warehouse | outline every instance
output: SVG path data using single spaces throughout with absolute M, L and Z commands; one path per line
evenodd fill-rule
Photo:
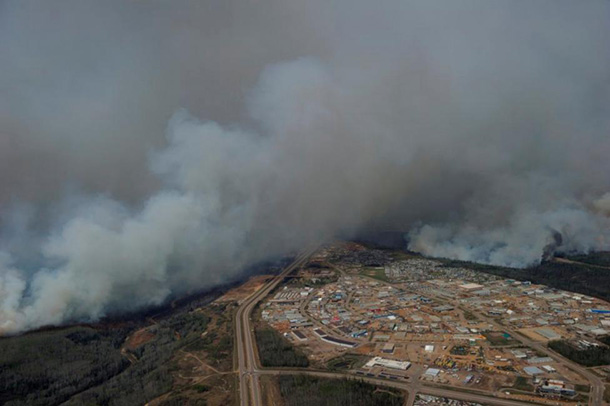
M 394 369 L 403 370 L 407 370 L 411 365 L 411 363 L 407 361 L 400 361 L 388 359 L 380 357 L 374 357 L 364 365 L 368 368 L 372 368 L 377 366 Z
M 382 352 L 386 353 L 390 353 L 390 354 L 394 352 L 395 346 L 393 343 L 388 343 L 384 345 L 382 349 Z

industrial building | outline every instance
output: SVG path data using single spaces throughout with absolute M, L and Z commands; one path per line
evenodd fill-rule
M 429 368 L 425 371 L 424 375 L 430 377 L 437 377 L 440 373 L 440 369 L 434 368 Z
M 378 357 L 374 357 L 364 365 L 368 368 L 372 368 L 376 366 L 400 370 L 407 370 L 411 365 L 411 363 L 407 361 L 400 361 Z
M 524 370 L 525 373 L 531 376 L 534 376 L 539 375 L 544 373 L 542 370 L 536 367 L 529 366 L 531 367 L 525 367 Z
M 388 343 L 384 345 L 382 349 L 382 352 L 386 353 L 390 353 L 390 354 L 394 352 L 395 346 L 393 343 Z
M 572 397 L 576 395 L 576 392 L 573 387 L 568 387 L 563 381 L 557 380 L 544 380 L 541 384 L 537 389 L 538 392 L 542 394 L 549 395 L 567 397 Z

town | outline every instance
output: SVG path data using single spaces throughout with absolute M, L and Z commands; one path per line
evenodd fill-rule
M 610 304 L 599 299 L 521 281 L 506 279 L 465 268 L 448 266 L 440 262 L 401 252 L 395 253 L 367 248 L 357 243 L 338 243 L 319 251 L 309 264 L 287 279 L 261 306 L 259 317 L 305 352 L 314 366 L 348 369 L 352 374 L 411 382 L 422 382 L 493 393 L 503 397 L 549 404 L 585 404 L 590 383 L 570 361 L 547 352 L 547 342 L 563 339 L 583 348 L 604 345 L 596 340 L 610 333 Z

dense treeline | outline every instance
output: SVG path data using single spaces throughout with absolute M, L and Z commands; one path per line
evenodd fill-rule
M 123 372 L 98 386 L 71 398 L 65 406 L 95 405 L 106 406 L 122 406 L 141 405 L 169 391 L 172 387 L 171 366 L 169 362 L 176 350 L 198 338 L 209 322 L 209 318 L 205 314 L 193 312 L 178 314 L 163 320 L 149 330 L 155 334 L 155 339 L 130 352 L 138 358 L 136 362 Z
M 138 360 L 132 364 L 121 352 L 121 347 L 131 330 L 127 328 L 97 329 L 89 327 L 76 327 L 38 332 L 0 340 L 0 404 L 15 406 L 60 405 L 79 405 L 124 406 L 141 405 L 172 388 L 171 365 L 170 360 L 177 349 L 198 339 L 210 320 L 202 313 L 193 312 L 178 314 L 164 319 L 148 330 L 154 334 L 154 339 L 129 352 Z
M 503 277 L 545 285 L 555 288 L 579 293 L 610 301 L 610 270 L 579 263 L 571 263 L 551 261 L 543 263 L 535 267 L 522 269 L 500 267 L 457 261 L 445 260 L 445 264 L 449 266 L 460 266 Z M 596 258 L 597 253 L 579 257 L 583 262 L 589 257 Z
M 280 392 L 287 406 L 366 406 L 370 405 L 383 406 L 398 406 L 404 404 L 404 398 L 400 391 L 385 388 L 381 390 L 374 385 L 360 381 L 341 379 L 325 379 L 303 375 L 291 376 L 281 375 L 279 379 Z
M 569 359 L 587 367 L 610 364 L 610 348 L 604 346 L 594 347 L 583 349 L 576 348 L 567 341 L 563 340 L 559 340 L 555 341 L 549 341 L 548 347 Z
M 589 254 L 573 255 L 564 257 L 570 260 L 581 262 L 599 266 L 606 267 L 610 267 L 610 251 L 602 251 L 600 252 L 594 252 Z
M 256 340 L 262 365 L 266 367 L 307 367 L 309 363 L 306 355 L 296 348 L 276 331 L 269 328 L 264 328 L 255 330 Z
M 0 340 L 0 404 L 13 405 L 51 405 L 58 404 L 68 399 L 74 394 L 101 383 L 124 371 L 130 364 L 120 353 L 120 346 L 128 333 L 129 329 L 116 329 L 99 331 L 86 327 L 74 327 L 69 329 L 44 331 Z

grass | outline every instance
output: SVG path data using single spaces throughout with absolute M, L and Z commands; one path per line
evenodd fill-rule
M 534 387 L 528 381 L 528 379 L 522 376 L 518 376 L 513 386 L 513 388 L 519 390 L 528 392 L 532 392 L 534 391 Z
M 399 260 L 420 259 L 423 257 L 419 254 L 414 254 L 402 251 L 397 251 L 393 252 L 393 258 L 395 261 Z
M 341 356 L 334 358 L 328 361 L 326 365 L 328 369 L 335 370 L 347 370 L 359 368 L 363 366 L 367 361 L 370 357 L 365 356 L 356 354 L 346 354 Z
M 203 393 L 209 391 L 210 389 L 211 388 L 206 385 L 200 384 L 198 384 L 193 387 L 198 393 Z
M 515 343 L 515 340 L 511 337 L 505 338 L 504 333 L 498 332 L 484 332 L 483 334 L 486 338 L 490 344 L 490 345 L 495 347 L 500 346 L 505 346 L 510 345 Z
M 363 268 L 359 273 L 360 275 L 365 276 L 385 282 L 389 282 L 389 280 L 386 275 L 385 273 L 385 269 L 383 268 Z
M 333 283 L 338 280 L 338 276 L 336 275 L 331 277 L 317 278 L 318 277 L 293 279 L 288 286 L 291 287 L 310 287 L 314 288 L 326 285 L 327 284 Z

